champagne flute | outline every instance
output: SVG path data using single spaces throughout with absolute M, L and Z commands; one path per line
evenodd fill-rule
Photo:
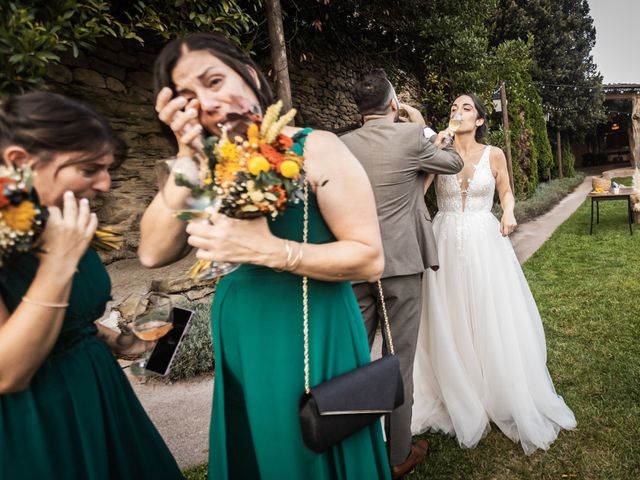
M 447 146 L 453 143 L 453 137 L 458 129 L 460 128 L 462 121 L 462 115 L 460 112 L 456 112 L 450 119 L 447 129 L 452 132 L 451 136 L 445 138 L 443 142 Z
M 149 292 L 140 298 L 134 310 L 134 316 L 130 326 L 132 333 L 140 339 L 144 341 L 155 341 L 165 335 L 172 329 L 173 323 L 173 307 L 171 299 L 167 294 L 155 292 Z M 130 365 L 131 370 L 134 375 L 139 376 L 147 376 L 146 365 L 151 352 L 147 353 Z
M 156 165 L 156 173 L 165 206 L 172 211 L 177 218 L 187 221 L 195 221 L 210 222 L 210 216 L 218 212 L 222 205 L 222 198 L 212 194 L 211 189 L 206 187 L 207 180 L 203 175 L 199 163 L 193 158 L 186 156 L 173 159 L 159 161 Z M 199 261 L 196 265 L 196 269 L 192 271 L 195 282 L 205 282 L 227 274 L 237 269 L 241 265 L 227 262 L 209 262 Z

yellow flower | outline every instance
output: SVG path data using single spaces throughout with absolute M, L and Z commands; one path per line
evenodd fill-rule
M 29 201 L 24 201 L 16 206 L 11 205 L 5 208 L 2 213 L 2 217 L 7 226 L 14 230 L 24 233 L 26 233 L 30 231 L 37 213 L 33 203 Z
M 237 149 L 235 144 L 230 142 L 221 142 L 219 149 L 220 156 L 227 161 L 236 161 L 238 157 Z
M 251 123 L 248 128 L 247 131 L 247 137 L 249 144 L 258 146 L 260 139 L 260 134 L 258 125 L 254 123 Z
M 280 170 L 282 175 L 287 178 L 294 178 L 298 176 L 300 172 L 300 169 L 297 163 L 291 160 L 284 160 L 280 165 Z
M 270 168 L 270 165 L 268 161 L 264 156 L 260 155 L 255 155 L 249 160 L 248 165 L 248 169 L 251 174 L 257 175 L 261 172 L 268 172 Z
M 227 183 L 225 182 L 235 181 L 236 174 L 242 169 L 238 162 L 227 162 L 223 163 L 218 163 L 215 168 L 215 174 L 218 181 L 222 184 Z

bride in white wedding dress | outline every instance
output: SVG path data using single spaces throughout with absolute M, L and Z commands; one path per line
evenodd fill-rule
M 514 200 L 510 187 L 505 157 L 501 149 L 480 143 L 485 127 L 486 109 L 474 95 L 462 95 L 452 104 L 451 115 L 462 113 L 462 124 L 456 132 L 455 147 L 466 164 L 458 175 L 438 175 L 435 182 L 439 210 L 433 221 L 440 263 L 439 271 L 426 271 L 423 281 L 424 300 L 414 370 L 414 400 L 411 431 L 416 434 L 431 430 L 454 434 L 462 447 L 473 447 L 489 432 L 491 421 L 514 442 L 520 442 L 526 454 L 549 447 L 561 429 L 575 429 L 576 421 L 572 412 L 556 393 L 546 365 L 546 348 L 543 327 L 536 305 L 508 237 L 517 225 L 513 214 Z M 497 188 L 504 213 L 500 223 L 491 212 L 494 195 Z

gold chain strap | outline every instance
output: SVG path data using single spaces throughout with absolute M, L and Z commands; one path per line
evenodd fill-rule
M 389 321 L 386 308 L 386 303 L 384 297 L 381 280 L 378 280 L 377 282 L 381 305 L 382 307 L 385 326 L 386 333 L 389 349 L 391 355 L 395 355 L 395 353 L 392 338 Z
M 305 393 L 310 394 L 310 379 L 309 356 L 309 326 L 308 303 L 308 277 L 304 276 L 302 280 L 303 304 L 303 325 L 304 347 L 304 363 L 305 385 Z M 377 281 L 378 287 L 383 313 L 385 325 L 385 330 L 391 355 L 395 355 L 389 321 L 386 308 L 386 304 L 383 293 L 382 285 L 380 280 Z M 303 218 L 303 243 L 307 243 L 308 239 L 308 220 L 309 216 L 308 207 L 308 183 L 305 178 L 303 191 L 304 195 Z
M 310 390 L 309 356 L 309 337 L 308 314 L 308 277 L 304 276 L 302 281 L 303 295 L 303 316 L 304 354 L 305 393 L 309 394 Z M 308 237 L 308 182 L 305 177 L 303 189 L 304 196 L 303 215 L 303 243 L 307 243 Z

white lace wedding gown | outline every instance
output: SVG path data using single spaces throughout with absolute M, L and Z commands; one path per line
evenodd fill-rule
M 487 145 L 468 185 L 464 211 L 459 181 L 457 175 L 439 175 L 435 181 L 439 211 L 433 221 L 441 268 L 436 272 L 428 270 L 423 279 L 424 300 L 414 368 L 414 398 L 412 428 L 414 434 L 435 430 L 454 435 L 462 447 L 474 447 L 490 429 L 488 422 L 492 422 L 514 442 L 520 441 L 527 455 L 539 448 L 546 450 L 556 438 L 560 429 L 572 429 L 577 425 L 573 413 L 556 393 L 546 366 L 546 344 L 540 316 L 509 239 L 500 235 L 498 222 L 491 212 L 495 186 L 489 160 L 490 147 Z

